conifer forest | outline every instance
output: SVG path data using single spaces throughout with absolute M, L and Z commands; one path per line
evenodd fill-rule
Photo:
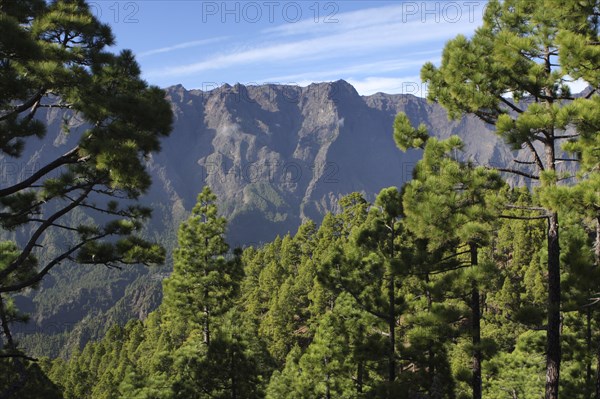
M 428 85 L 427 100 L 444 108 L 450 122 L 473 117 L 490 126 L 515 157 L 501 164 L 481 165 L 465 144 L 472 137 L 439 137 L 425 124 L 401 111 L 389 128 L 400 157 L 415 152 L 422 154 L 407 183 L 373 193 L 353 192 L 335 199 L 337 208 L 319 220 L 302 220 L 300 227 L 269 242 L 235 247 L 229 242 L 225 204 L 207 184 L 197 181 L 197 202 L 178 225 L 165 223 L 165 235 L 150 234 L 147 226 L 154 210 L 141 201 L 153 182 L 147 165 L 173 130 L 174 116 L 163 89 L 146 82 L 132 50 L 112 51 L 116 39 L 109 26 L 98 20 L 85 0 L 0 0 L 0 161 L 24 159 L 28 146 L 43 139 L 48 129 L 39 114 L 58 111 L 66 132 L 73 114 L 85 125 L 67 134 L 74 146 L 28 175 L 13 181 L 0 180 L 0 398 L 97 399 L 362 399 L 600 399 L 600 2 L 596 0 L 488 0 L 482 25 L 468 37 L 459 34 L 444 45 L 441 64 L 427 63 L 420 68 L 420 79 Z M 94 320 L 102 334 L 84 339 L 71 352 L 44 356 L 31 349 L 55 344 L 16 333 L 29 319 L 18 298 L 43 291 L 49 278 L 66 280 L 63 288 L 45 306 L 68 301 L 69 292 L 85 286 L 68 277 L 84 266 L 103 270 L 97 280 L 135 268 L 166 268 L 157 305 L 141 318 Z M 568 82 L 580 79 L 588 84 L 584 92 L 573 93 Z

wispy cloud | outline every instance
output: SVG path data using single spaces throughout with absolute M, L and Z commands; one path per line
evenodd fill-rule
M 420 21 L 414 21 L 406 23 L 400 22 L 381 24 L 379 20 L 373 20 L 370 24 L 359 29 L 343 30 L 337 33 L 309 39 L 294 40 L 287 42 L 268 45 L 261 44 L 249 49 L 234 51 L 214 56 L 198 62 L 185 65 L 179 65 L 147 72 L 148 77 L 182 76 L 206 71 L 246 65 L 255 63 L 276 62 L 294 63 L 323 60 L 390 49 L 397 51 L 401 48 L 408 48 L 428 41 L 443 40 L 461 33 L 466 33 L 472 31 L 472 24 L 441 24 L 434 29 Z
M 369 73 L 376 71 L 381 74 L 419 68 L 431 58 L 416 58 L 414 57 L 424 55 L 423 52 L 417 53 L 406 54 L 402 60 L 395 59 L 366 63 L 360 63 L 339 68 L 320 70 L 316 70 L 294 74 L 270 77 L 262 80 L 265 82 L 280 83 L 291 83 L 307 81 L 316 81 L 332 79 L 336 80 L 341 78 L 346 79 L 354 75 Z M 424 52 L 431 55 L 440 54 L 439 50 Z
M 411 94 L 420 97 L 424 97 L 426 94 L 426 89 L 425 85 L 421 83 L 419 76 L 395 77 L 388 77 L 368 76 L 370 77 L 356 79 L 352 78 L 346 80 L 354 87 L 360 95 L 371 95 L 380 92 L 391 94 Z
M 216 43 L 221 42 L 229 38 L 229 36 L 222 36 L 218 37 L 200 40 L 192 41 L 185 42 L 169 46 L 146 51 L 139 53 L 138 56 L 140 58 L 158 54 L 166 53 L 182 49 L 207 45 Z
M 474 24 L 480 21 L 486 1 L 454 2 L 408 2 L 404 1 L 390 6 L 376 7 L 338 14 L 335 7 L 326 10 L 318 15 L 314 15 L 310 18 L 297 22 L 264 29 L 263 33 L 286 36 L 294 35 L 319 34 L 325 31 L 353 30 L 362 28 L 376 24 L 403 23 L 417 22 L 431 26 L 446 24 Z
M 359 94 L 367 96 L 380 92 L 390 94 L 411 94 L 420 97 L 425 97 L 427 94 L 427 86 L 422 83 L 419 76 L 388 77 L 376 76 L 369 76 L 364 78 L 346 78 L 345 80 L 353 86 Z M 306 87 L 314 83 L 337 80 L 339 76 L 334 79 L 309 79 L 292 82 L 287 83 L 303 87 Z

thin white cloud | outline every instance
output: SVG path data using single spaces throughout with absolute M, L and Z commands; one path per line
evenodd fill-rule
M 430 61 L 430 58 L 426 58 L 415 59 L 416 53 L 412 53 L 403 55 L 410 61 L 398 60 L 398 59 L 351 65 L 342 68 L 321 70 L 306 72 L 295 74 L 271 77 L 264 79 L 264 82 L 281 83 L 290 83 L 300 81 L 320 81 L 330 79 L 337 80 L 337 79 L 360 74 L 367 74 L 375 72 L 380 74 L 385 73 L 396 72 L 415 68 L 419 68 L 428 61 Z M 436 50 L 428 53 L 435 55 L 439 55 L 440 51 Z
M 170 52 L 177 50 L 182 49 L 207 45 L 223 41 L 229 38 L 228 36 L 222 36 L 218 37 L 200 40 L 192 41 L 185 42 L 166 47 L 145 51 L 138 54 L 138 58 L 146 57 L 152 55 L 160 54 Z
M 371 95 L 380 92 L 390 94 L 411 94 L 420 97 L 424 97 L 426 94 L 426 86 L 423 84 L 418 76 L 397 77 L 384 77 L 370 76 L 365 78 L 359 79 L 350 78 L 346 80 L 351 83 L 360 95 Z
M 231 52 L 215 56 L 196 63 L 174 66 L 147 72 L 146 77 L 183 76 L 206 71 L 234 67 L 238 68 L 244 65 L 267 62 L 271 63 L 278 62 L 293 63 L 331 59 L 359 54 L 372 53 L 376 51 L 389 50 L 399 51 L 399 49 L 413 47 L 422 43 L 449 38 L 461 33 L 470 33 L 473 29 L 472 24 L 454 23 L 438 24 L 434 29 L 429 25 L 418 21 L 381 24 L 377 20 L 359 29 L 345 30 L 338 33 L 310 39 L 292 41 L 285 43 L 257 46 L 253 48 Z
M 320 34 L 324 31 L 352 30 L 378 24 L 421 22 L 430 26 L 444 24 L 480 24 L 486 1 L 453 2 L 411 2 L 403 1 L 391 6 L 377 7 L 342 13 L 338 13 L 334 3 L 317 14 L 316 9 L 311 8 L 312 13 L 310 17 L 295 23 L 289 23 L 271 28 L 263 29 L 263 33 L 286 36 L 295 35 Z
M 354 87 L 360 95 L 368 96 L 380 92 L 388 94 L 409 94 L 424 98 L 427 94 L 427 86 L 422 83 L 419 76 L 390 77 L 370 76 L 363 78 L 345 78 L 337 76 L 333 79 L 309 79 L 291 82 L 281 82 L 281 84 L 288 84 L 303 87 L 309 87 L 311 84 L 336 81 L 340 79 L 344 79 Z

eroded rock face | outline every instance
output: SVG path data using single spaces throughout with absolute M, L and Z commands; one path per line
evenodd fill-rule
M 229 220 L 228 240 L 233 247 L 270 241 L 278 234 L 294 233 L 303 220 L 309 218 L 318 223 L 326 212 L 335 211 L 339 197 L 358 190 L 371 201 L 383 187 L 400 186 L 411 177 L 412 170 L 422 153 L 415 150 L 404 153 L 396 148 L 392 132 L 393 119 L 398 112 L 405 112 L 414 124 L 424 123 L 435 137 L 445 138 L 457 133 L 465 142 L 465 152 L 474 161 L 481 164 L 506 164 L 513 156 L 493 133 L 490 127 L 471 117 L 450 123 L 441 107 L 414 96 L 378 94 L 362 97 L 345 80 L 331 83 L 313 84 L 307 87 L 272 85 L 252 86 L 228 85 L 206 92 L 174 86 L 166 90 L 175 115 L 174 131 L 162 144 L 162 151 L 149 157 L 148 168 L 153 178 L 153 186 L 142 202 L 155 208 L 149 235 L 168 247 L 174 245 L 178 223 L 186 218 L 203 186 L 207 183 L 219 197 L 219 209 Z M 103 335 L 107 323 L 123 323 L 132 317 L 143 317 L 160 302 L 160 280 L 155 276 L 169 271 L 143 270 L 96 274 L 98 270 L 85 270 L 69 265 L 55 269 L 39 291 L 33 291 L 17 300 L 32 316 L 32 323 L 21 332 L 37 331 L 40 335 L 22 340 L 37 355 L 65 354 L 89 340 Z M 65 115 L 54 109 L 40 115 L 49 128 L 44 140 L 30 140 L 23 157 L 16 161 L 0 157 L 2 185 L 17 181 L 73 147 L 84 126 L 75 117 L 68 120 L 74 131 L 67 135 L 61 127 Z M 73 292 L 63 304 L 53 300 L 57 292 Z M 76 338 L 70 342 L 56 334 L 67 331 Z M 52 348 L 42 344 L 52 337 L 58 337 Z M 48 325 L 60 325 L 59 331 L 49 330 Z M 44 308 L 43 303 L 53 303 L 52 309 Z
M 336 202 L 342 195 L 361 190 L 370 200 L 382 187 L 399 186 L 410 178 L 412 169 L 420 157 L 420 151 L 401 152 L 395 146 L 392 135 L 392 121 L 398 112 L 406 112 L 414 124 L 425 123 L 435 137 L 444 138 L 457 133 L 465 142 L 466 152 L 474 162 L 482 164 L 504 164 L 513 157 L 493 133 L 491 127 L 471 117 L 450 123 L 442 108 L 411 95 L 389 95 L 380 93 L 370 96 L 360 96 L 349 83 L 342 80 L 336 82 L 315 84 L 305 87 L 278 85 L 244 86 L 225 85 L 211 91 L 187 90 L 180 85 L 167 88 L 167 95 L 175 115 L 174 131 L 163 143 L 162 152 L 151 157 L 147 163 L 155 183 L 143 201 L 155 207 L 154 230 L 171 229 L 186 217 L 203 185 L 208 184 L 218 196 L 222 213 L 230 219 L 229 240 L 234 245 L 264 242 L 288 231 L 293 232 L 304 219 L 310 218 L 318 222 L 327 211 L 336 210 Z M 69 121 L 75 128 L 73 133 L 66 135 L 61 128 L 63 117 L 59 110 L 51 109 L 42 117 L 49 127 L 45 140 L 28 142 L 24 157 L 13 163 L 10 159 L 2 159 L 6 183 L 18 178 L 16 171 L 25 173 L 41 166 L 73 146 L 82 127 L 76 118 Z
M 206 92 L 175 86 L 167 89 L 167 97 L 171 101 L 176 118 L 173 134 L 163 143 L 163 151 L 150 160 L 150 166 L 155 178 L 153 189 L 146 200 L 165 204 L 160 219 L 180 220 L 194 204 L 196 195 L 204 184 L 208 184 L 219 197 L 222 212 L 230 219 L 229 238 L 233 245 L 269 241 L 277 235 L 294 231 L 303 219 L 310 218 L 318 222 L 327 211 L 336 210 L 336 202 L 342 195 L 361 190 L 370 200 L 382 187 L 399 186 L 410 178 L 412 169 L 420 157 L 420 151 L 401 152 L 395 146 L 392 135 L 392 121 L 398 112 L 406 112 L 414 123 L 426 123 L 433 135 L 443 138 L 456 133 L 465 139 L 467 153 L 472 154 L 475 161 L 484 164 L 500 163 L 512 156 L 504 146 L 500 146 L 490 127 L 470 117 L 451 123 L 442 108 L 410 95 L 388 95 L 379 93 L 371 96 L 360 96 L 352 86 L 343 80 L 331 83 L 313 84 L 307 87 L 272 85 L 252 86 L 228 85 Z

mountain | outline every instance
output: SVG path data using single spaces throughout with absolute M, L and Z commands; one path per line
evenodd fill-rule
M 162 151 L 148 158 L 148 168 L 153 178 L 153 186 L 142 201 L 156 209 L 147 233 L 168 247 L 174 245 L 177 225 L 187 216 L 203 186 L 207 183 L 218 196 L 221 211 L 229 220 L 228 240 L 232 246 L 257 245 L 289 232 L 294 232 L 302 221 L 309 219 L 319 222 L 327 211 L 336 211 L 337 199 L 349 193 L 360 190 L 370 201 L 384 187 L 401 185 L 408 180 L 422 152 L 415 150 L 403 153 L 396 148 L 392 135 L 393 119 L 398 112 L 405 112 L 414 124 L 425 123 L 432 135 L 444 139 L 455 133 L 464 139 L 466 154 L 473 154 L 472 161 L 481 164 L 504 164 L 513 159 L 513 154 L 495 137 L 491 126 L 469 117 L 450 123 L 442 107 L 411 95 L 391 95 L 380 93 L 361 97 L 349 83 L 341 80 L 336 82 L 313 84 L 306 87 L 278 85 L 245 86 L 238 84 L 234 86 L 225 85 L 211 91 L 187 90 L 180 85 L 167 88 L 166 94 L 175 115 L 174 131 L 162 144 Z M 54 270 L 39 290 L 17 296 L 19 306 L 32 314 L 32 321 L 20 329 L 21 342 L 35 354 L 65 354 L 104 332 L 109 323 L 123 322 L 132 317 L 144 318 L 161 300 L 160 281 L 170 269 L 168 264 L 162 269 L 133 268 L 125 271 L 106 270 L 66 264 Z M 62 128 L 66 114 L 50 109 L 40 116 L 49 129 L 43 140 L 28 143 L 24 157 L 17 162 L 0 158 L 0 165 L 4 165 L 3 184 L 16 181 L 73 146 L 84 126 L 73 117 L 67 118 L 72 131 L 69 135 Z
M 392 120 L 398 112 L 406 112 L 413 122 L 426 124 L 435 136 L 443 138 L 455 133 L 464 138 L 467 153 L 476 154 L 474 161 L 489 164 L 512 159 L 512 154 L 501 145 L 489 126 L 471 117 L 450 123 L 441 107 L 411 95 L 388 95 L 380 93 L 370 96 L 360 96 L 349 83 L 342 80 L 332 83 L 313 84 L 307 87 L 272 85 L 252 86 L 226 85 L 208 92 L 185 90 L 181 85 L 167 88 L 167 97 L 173 106 L 175 125 L 172 136 L 164 141 L 162 152 L 148 162 L 155 180 L 148 200 L 162 204 L 161 219 L 179 219 L 194 205 L 196 195 L 204 184 L 208 184 L 220 199 L 222 212 L 230 219 L 229 240 L 233 245 L 254 244 L 271 240 L 277 235 L 292 231 L 305 219 L 319 221 L 327 211 L 335 211 L 337 199 L 353 191 L 361 191 L 371 200 L 380 189 L 393 185 L 398 186 L 410 178 L 412 169 L 420 157 L 420 151 L 399 152 L 392 138 Z

